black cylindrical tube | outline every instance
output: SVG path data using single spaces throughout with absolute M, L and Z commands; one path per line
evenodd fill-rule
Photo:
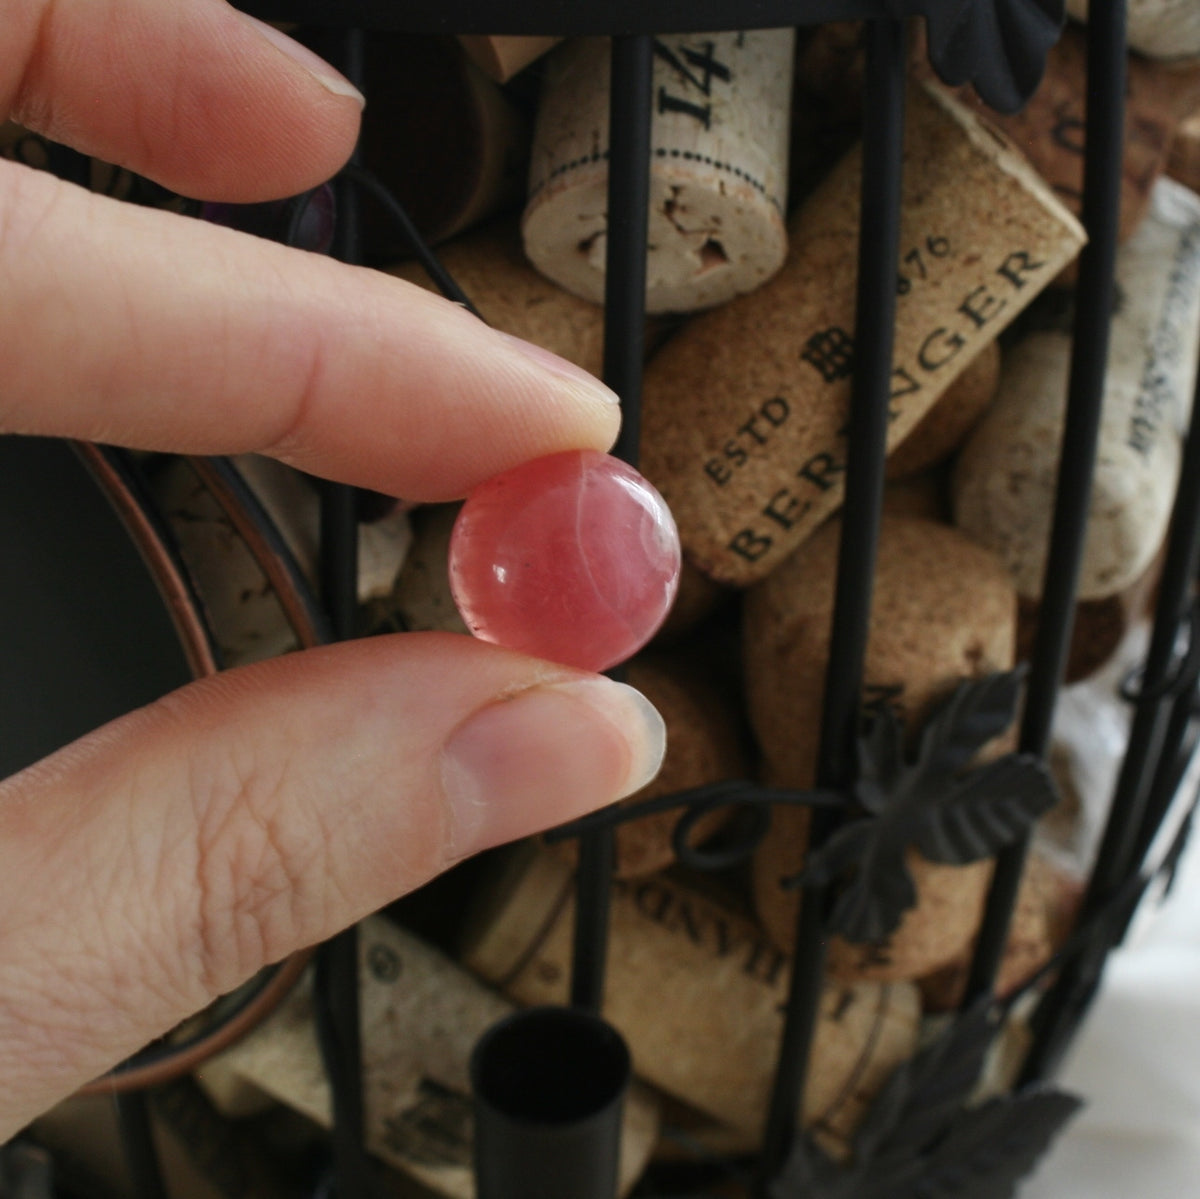
M 617 1190 L 619 1141 L 624 1098 L 631 1079 L 631 1057 L 623 1039 L 614 1028 L 594 1015 L 569 1007 L 538 1007 L 516 1013 L 492 1027 L 478 1042 L 470 1063 L 475 1115 L 474 1151 L 477 1199 L 614 1199 Z
M 882 502 L 893 350 L 904 122 L 905 39 L 902 23 L 880 19 L 869 26 L 864 114 L 862 196 L 855 336 L 855 366 L 849 423 L 845 498 L 829 663 L 826 682 L 817 772 L 818 787 L 838 788 L 851 782 Z M 795 1134 L 823 982 L 824 956 L 823 916 L 826 898 L 823 890 L 809 889 L 801 907 L 783 1039 L 764 1140 L 761 1183 L 764 1188 L 783 1163 Z M 813 845 L 826 837 L 836 816 L 817 810 L 813 820 Z
M 1020 735 L 1020 750 L 1044 757 L 1048 747 L 1055 704 L 1064 673 L 1073 627 L 1077 588 L 1084 545 L 1108 359 L 1123 162 L 1126 61 L 1126 0 L 1113 0 L 1108 4 L 1094 6 L 1089 19 L 1087 54 L 1086 147 L 1082 219 L 1089 237 L 1080 259 L 1069 388 L 1053 520 Z M 1027 836 L 999 854 L 963 1002 L 968 1005 L 992 987 L 1002 958 L 1029 843 Z

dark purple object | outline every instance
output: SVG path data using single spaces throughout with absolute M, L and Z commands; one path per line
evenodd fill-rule
M 202 203 L 200 215 L 202 219 L 257 236 L 290 244 L 302 249 L 323 254 L 330 251 L 336 218 L 336 209 L 333 191 L 329 184 L 323 184 L 314 189 L 293 198 L 254 204 Z

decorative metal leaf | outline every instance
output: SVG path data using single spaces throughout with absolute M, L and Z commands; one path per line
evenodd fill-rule
M 1007 729 L 1015 716 L 1021 683 L 1025 673 L 1024 667 L 1010 671 L 994 673 L 981 679 L 960 683 L 950 698 L 927 723 L 922 733 L 918 755 L 918 767 L 927 783 L 935 786 L 959 774 L 985 745 Z
M 879 867 L 873 867 L 869 856 L 862 865 L 863 882 L 856 879 L 839 892 L 825 927 L 856 943 L 867 944 L 885 941 L 898 926 L 902 913 L 915 905 L 918 897 L 915 885 L 902 857 L 894 858 L 889 854 Z
M 1034 1086 L 1008 1097 L 992 1099 L 978 1107 L 963 1112 L 929 1160 L 916 1187 L 911 1192 L 911 1199 L 1010 1199 L 1019 1181 L 1030 1171 L 1066 1123 L 1083 1105 L 1079 1098 L 1046 1086 Z
M 1065 0 L 896 0 L 896 10 L 906 15 L 923 14 L 927 18 L 929 58 L 940 77 L 953 87 L 972 82 L 982 99 L 994 109 L 1005 113 L 1018 111 L 1033 93 L 1044 74 L 1047 53 L 1058 40 L 1065 21 Z
M 894 1156 L 905 1156 L 923 1151 L 949 1126 L 975 1087 L 997 1030 L 990 1003 L 984 998 L 957 1017 L 943 1033 L 895 1070 L 873 1103 L 857 1134 L 855 1152 L 878 1163 Z
M 1054 783 L 1045 765 L 1034 756 L 1013 754 L 994 761 L 973 772 L 958 785 L 950 789 L 930 812 L 915 840 L 916 847 L 928 858 L 939 863 L 956 864 L 981 859 L 1016 841 L 1036 820 L 1053 806 L 1057 799 Z
M 850 1166 L 838 1168 L 808 1137 L 799 1137 L 782 1171 L 769 1188 L 770 1199 L 1010 1199 L 1017 1184 L 1080 1105 L 1079 1099 L 1038 1085 L 1013 1096 L 994 1099 L 969 1110 L 964 1105 L 976 1083 L 996 1029 L 989 1004 L 982 1000 L 952 1023 L 942 1035 L 895 1071 L 872 1105 L 855 1138 Z
M 842 826 L 821 846 L 811 852 L 798 881 L 805 886 L 827 886 L 839 880 L 841 885 L 826 922 L 826 930 L 857 943 L 880 942 L 896 930 L 906 910 L 915 905 L 918 896 L 905 859 L 910 845 L 937 862 L 961 865 L 984 858 L 1019 839 L 1056 800 L 1050 774 L 1030 755 L 1010 755 L 972 771 L 965 769 L 981 748 L 1007 728 L 1016 712 L 1022 671 L 1010 671 L 961 684 L 925 727 L 915 763 L 904 761 L 902 724 L 890 707 L 874 712 L 857 744 L 858 774 L 852 793 L 869 816 Z

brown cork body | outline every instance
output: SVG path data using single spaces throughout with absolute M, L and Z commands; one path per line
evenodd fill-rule
M 446 243 L 438 249 L 438 257 L 489 325 L 541 346 L 600 376 L 603 364 L 603 310 L 598 305 L 567 292 L 538 273 L 523 256 L 518 230 L 508 222 L 497 222 Z M 431 289 L 433 285 L 417 262 L 405 262 L 389 268 L 389 273 Z
M 1082 888 L 1044 856 L 1034 851 L 1029 855 L 1021 878 L 1009 933 L 995 983 L 997 997 L 1005 997 L 1032 978 L 1050 959 L 1067 939 Z M 969 950 L 958 960 L 919 982 L 926 1011 L 938 1012 L 956 1009 L 964 999 L 970 964 Z
M 747 762 L 737 714 L 723 694 L 700 670 L 676 656 L 653 653 L 643 655 L 627 664 L 626 681 L 647 696 L 663 717 L 667 728 L 667 751 L 660 772 L 651 784 L 621 802 L 625 806 L 714 782 L 747 777 Z M 621 824 L 616 831 L 616 877 L 635 878 L 658 872 L 676 861 L 671 836 L 684 810 L 677 808 Z M 695 821 L 689 841 L 697 845 L 726 825 L 732 814 L 729 809 L 718 809 Z M 555 844 L 573 862 L 576 857 L 576 843 L 572 840 Z
M 910 734 L 918 730 L 934 705 L 949 695 L 959 681 L 1010 668 L 1014 660 L 1016 595 L 1000 561 L 951 528 L 927 521 L 884 514 L 865 667 L 865 703 L 892 705 L 904 718 Z M 766 760 L 770 783 L 803 788 L 813 785 L 833 603 L 839 522 L 831 522 L 771 577 L 747 593 L 745 617 L 746 685 L 750 718 Z M 958 867 L 929 863 L 910 852 L 908 863 L 917 883 L 918 901 L 886 943 L 856 946 L 837 938 L 830 939 L 829 971 L 839 978 L 916 978 L 955 958 L 975 932 L 991 867 L 989 861 Z M 773 815 L 772 829 L 754 859 L 754 887 L 760 917 L 774 939 L 786 950 L 793 942 L 799 893 L 781 888 L 780 880 L 800 869 L 807 841 L 807 814 L 780 806 Z
M 761 1134 L 781 1033 L 788 972 L 785 960 L 754 925 L 663 876 L 615 885 L 604 1011 L 629 1042 L 637 1074 L 722 1123 Z M 915 1050 L 919 1010 L 915 989 L 907 984 L 828 986 L 823 993 L 804 1102 L 804 1122 L 839 1140 L 847 1137 L 890 1072 Z M 571 869 L 554 856 L 514 861 L 514 872 L 500 885 L 468 939 L 464 956 L 468 965 L 524 1005 L 566 1001 L 574 905 Z
M 369 1150 L 387 1164 L 448 1199 L 472 1199 L 475 1190 L 472 1166 L 472 1113 L 467 1064 L 476 1041 L 490 1026 L 510 1013 L 513 1007 L 439 952 L 379 915 L 362 922 L 360 937 L 360 978 L 366 1142 Z M 258 1029 L 214 1060 L 220 1070 L 246 1081 L 323 1126 L 332 1120 L 329 1087 L 316 1037 L 311 986 L 307 981 Z M 620 1170 L 621 1193 L 630 1189 L 646 1164 L 658 1136 L 657 1100 L 646 1087 L 634 1086 L 625 1105 Z
M 519 201 L 530 136 L 527 119 L 498 86 L 477 67 L 453 38 L 378 33 L 367 40 L 366 86 L 370 101 L 363 113 L 362 158 L 403 205 L 420 233 L 430 242 L 441 241 L 486 219 L 489 215 Z M 364 206 L 365 233 L 374 255 L 382 259 L 412 253 L 407 241 L 379 217 L 374 206 Z
M 1060 41 L 1049 51 L 1044 78 L 1027 105 L 1017 114 L 990 117 L 1024 151 L 1036 169 L 1075 215 L 1081 213 L 1086 133 L 1086 33 L 1077 26 L 1067 26 Z M 1125 241 L 1132 235 L 1146 213 L 1154 183 L 1166 169 L 1170 147 L 1181 118 L 1200 98 L 1195 92 L 1200 75 L 1192 70 L 1169 69 L 1138 56 L 1128 57 L 1118 241 Z M 991 115 L 967 88 L 960 96 L 977 111 Z
M 1164 555 L 1161 549 L 1159 554 L 1144 574 L 1129 587 L 1103 599 L 1083 601 L 1076 605 L 1064 682 L 1070 684 L 1083 680 L 1103 669 L 1111 660 L 1133 626 L 1150 613 L 1161 574 Z M 1018 635 L 1018 660 L 1028 660 L 1032 655 L 1036 634 L 1040 605 L 1035 601 L 1021 598 L 1019 608 Z
M 458 40 L 474 63 L 490 78 L 499 83 L 504 83 L 555 46 L 561 38 L 546 36 L 511 36 L 459 35 Z
M 791 223 L 788 262 L 769 284 L 689 323 L 653 357 L 646 374 L 642 469 L 669 500 L 690 561 L 717 580 L 743 587 L 765 576 L 841 505 L 846 448 L 844 431 L 853 365 L 854 298 L 861 162 L 855 149 L 805 203 Z M 898 445 L 975 356 L 1077 252 L 1084 239 L 1082 229 L 1010 144 L 953 100 L 914 88 L 909 99 L 890 445 Z
M 786 158 L 794 31 L 789 29 L 659 36 L 655 39 L 646 282 L 647 312 L 681 312 L 711 306 L 759 286 L 779 268 L 786 253 Z M 607 236 L 610 40 L 581 37 L 561 46 L 547 59 L 531 157 L 528 202 L 521 222 L 526 253 L 539 270 L 572 292 L 596 301 L 603 299 Z
M 995 398 L 1000 372 L 1000 351 L 996 342 L 990 342 L 973 360 L 906 437 L 888 457 L 886 471 L 887 480 L 906 479 L 941 463 L 955 451 Z

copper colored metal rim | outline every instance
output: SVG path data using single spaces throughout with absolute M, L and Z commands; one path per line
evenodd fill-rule
M 114 450 L 78 441 L 73 446 L 119 516 L 153 578 L 175 628 L 191 674 L 197 679 L 215 675 L 220 668 L 199 597 L 165 526 Z M 276 1009 L 304 972 L 315 951 L 309 948 L 264 971 L 262 984 L 233 1015 L 175 1048 L 166 1043 L 144 1052 L 149 1060 L 139 1063 L 137 1056 L 80 1089 L 79 1094 L 114 1094 L 160 1085 L 187 1073 L 254 1029 Z M 302 647 L 316 645 L 323 639 L 312 617 L 313 606 L 297 593 L 293 575 L 272 550 L 271 540 L 258 523 L 262 513 L 247 513 L 217 474 L 200 460 L 192 459 L 198 475 L 226 511 L 277 594 Z

